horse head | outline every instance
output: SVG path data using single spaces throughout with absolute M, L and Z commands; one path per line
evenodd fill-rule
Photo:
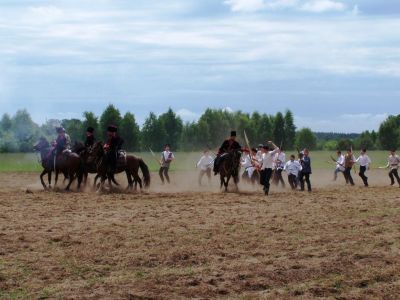
M 88 149 L 88 160 L 89 162 L 94 161 L 103 157 L 104 156 L 104 152 L 103 143 L 100 141 L 96 142 L 95 142 L 92 147 Z
M 34 151 L 40 151 L 50 147 L 50 145 L 46 138 L 44 137 L 40 137 L 38 141 L 33 147 Z
M 79 141 L 75 141 L 75 142 L 71 150 L 72 152 L 80 154 L 82 151 L 86 149 L 85 145 L 81 142 Z

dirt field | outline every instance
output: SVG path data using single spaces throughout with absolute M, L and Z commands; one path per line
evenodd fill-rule
M 0 173 L 0 299 L 178 299 L 183 298 L 264 299 L 311 298 L 350 299 L 364 299 L 373 298 L 398 299 L 400 292 L 400 188 L 388 186 L 389 181 L 385 171 L 377 170 L 369 173 L 371 188 L 362 188 L 358 177 L 356 187 L 345 187 L 342 178 L 336 183 L 331 182 L 332 172 L 318 171 L 312 176 L 315 189 L 311 194 L 272 188 L 272 194 L 267 198 L 257 189 L 241 187 L 242 193 L 220 193 L 215 177 L 210 187 L 197 188 L 196 174 L 171 174 L 174 182 L 170 187 L 161 187 L 158 178 L 153 174 L 152 188 L 148 192 L 131 194 L 117 193 L 110 194 L 49 192 L 42 191 L 38 182 L 38 174 L 24 173 Z

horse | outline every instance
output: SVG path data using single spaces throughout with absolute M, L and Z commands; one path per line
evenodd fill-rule
M 133 183 L 135 183 L 135 191 L 137 188 L 137 184 L 139 184 L 141 190 L 143 188 L 143 184 L 142 180 L 139 175 L 139 167 L 141 170 L 143 175 L 144 187 L 147 188 L 150 186 L 150 173 L 148 167 L 141 158 L 139 158 L 133 155 L 127 155 L 124 164 L 118 163 L 114 174 L 108 170 L 108 166 L 105 162 L 105 153 L 103 143 L 100 141 L 95 143 L 89 151 L 89 155 L 88 162 L 95 162 L 97 168 L 97 172 L 101 179 L 101 188 L 103 188 L 105 180 L 108 179 L 109 184 L 111 187 L 111 182 L 113 175 L 125 171 L 127 177 L 128 183 L 127 189 L 133 189 Z
M 241 152 L 238 150 L 233 150 L 231 151 L 226 153 L 221 156 L 221 161 L 218 168 L 218 171 L 220 175 L 220 188 L 225 187 L 225 192 L 229 191 L 228 190 L 228 184 L 231 177 L 233 178 L 236 189 L 237 190 L 238 190 L 238 186 L 237 185 L 239 181 L 239 172 Z
M 38 142 L 34 145 L 33 150 L 40 152 L 41 158 L 41 162 L 43 169 L 44 169 L 40 175 L 40 179 L 42 184 L 45 189 L 51 188 L 51 172 L 55 170 L 55 178 L 54 187 L 57 183 L 59 171 L 63 173 L 69 181 L 65 189 L 68 191 L 72 183 L 77 176 L 78 180 L 78 188 L 79 190 L 82 180 L 82 167 L 81 160 L 78 155 L 74 153 L 64 154 L 59 155 L 54 159 L 53 152 L 52 154 L 53 149 L 50 145 L 46 138 L 41 137 Z M 48 185 L 47 187 L 42 177 L 46 174 L 48 174 Z
M 85 146 L 82 142 L 76 141 L 74 145 L 71 150 L 72 150 L 72 152 L 76 153 L 80 156 L 83 163 L 83 185 L 86 186 L 88 176 L 89 172 L 91 174 L 96 174 L 96 176 L 93 185 L 93 189 L 95 188 L 97 179 L 101 176 L 97 174 L 97 167 L 93 159 L 89 162 L 89 155 L 90 149 Z M 112 176 L 111 180 L 115 185 L 119 186 L 119 183 L 115 180 L 114 176 Z

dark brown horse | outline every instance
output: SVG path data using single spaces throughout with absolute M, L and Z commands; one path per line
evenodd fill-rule
M 126 155 L 126 161 L 123 163 L 118 162 L 117 167 L 115 173 L 120 173 L 125 171 L 127 177 L 128 183 L 128 189 L 133 189 L 133 183 L 135 183 L 135 191 L 138 183 L 141 190 L 143 187 L 143 183 L 144 181 L 144 187 L 147 188 L 150 186 L 150 173 L 148 167 L 141 158 L 139 158 L 133 155 Z M 105 180 L 108 179 L 109 184 L 111 188 L 111 181 L 113 177 L 113 173 L 109 172 L 107 164 L 105 162 L 105 153 L 102 142 L 96 142 L 93 146 L 89 153 L 88 163 L 95 162 L 97 168 L 97 172 L 101 179 L 101 188 L 103 188 Z M 139 175 L 139 167 L 142 172 L 143 176 L 143 181 L 142 180 Z
M 87 147 L 81 142 L 75 142 L 74 146 L 71 148 L 72 152 L 76 153 L 80 156 L 83 163 L 83 185 L 86 186 L 87 182 L 88 174 L 96 174 L 96 176 L 93 185 L 93 189 L 95 188 L 97 180 L 100 176 L 97 171 L 97 166 L 93 159 L 89 159 L 90 151 L 91 149 Z M 115 185 L 119 186 L 119 184 L 115 179 L 113 175 L 111 179 L 111 180 Z
M 228 187 L 229 181 L 231 177 L 233 178 L 236 190 L 238 190 L 238 186 L 237 185 L 239 181 L 239 172 L 241 152 L 237 150 L 234 150 L 229 152 L 222 155 L 221 157 L 221 161 L 219 165 L 218 171 L 220 175 L 220 188 L 225 187 L 225 192 L 229 191 L 228 190 Z
M 40 179 L 42 184 L 45 189 L 51 188 L 51 175 L 52 171 L 55 171 L 55 181 L 54 186 L 56 186 L 58 177 L 58 173 L 62 173 L 67 176 L 69 181 L 65 189 L 65 190 L 69 190 L 70 187 L 75 178 L 78 178 L 78 188 L 79 190 L 82 180 L 82 165 L 81 160 L 78 155 L 74 153 L 64 154 L 58 155 L 55 159 L 52 153 L 53 148 L 50 146 L 48 141 L 42 136 L 34 146 L 34 150 L 40 152 L 41 158 L 41 164 L 44 169 L 40 175 Z M 47 187 L 42 177 L 46 174 L 48 174 L 48 185 Z

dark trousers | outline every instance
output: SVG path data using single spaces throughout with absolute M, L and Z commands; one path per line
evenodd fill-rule
M 280 169 L 275 169 L 274 174 L 274 184 L 279 185 L 279 183 L 281 183 L 283 188 L 285 187 L 285 183 L 282 176 L 282 171 L 284 170 Z
M 109 151 L 106 153 L 106 157 L 107 171 L 110 172 L 114 173 L 116 171 L 117 163 L 117 152 L 113 151 Z
M 159 171 L 159 175 L 161 179 L 162 183 L 164 183 L 164 176 L 168 183 L 170 183 L 170 179 L 168 174 L 169 168 L 170 167 L 160 167 Z
M 296 189 L 298 184 L 297 177 L 296 175 L 290 174 L 288 176 L 288 181 L 293 191 L 294 190 Z
M 349 183 L 353 186 L 354 186 L 354 182 L 351 174 L 352 167 L 346 167 L 344 173 L 345 178 L 346 180 L 346 184 Z
M 400 179 L 398 174 L 398 170 L 397 169 L 393 169 L 389 172 L 389 176 L 391 180 L 391 185 L 394 185 L 395 181 L 394 180 L 395 177 L 400 187 Z
M 268 195 L 270 187 L 270 181 L 272 174 L 273 170 L 270 168 L 266 168 L 268 169 L 261 170 L 260 175 L 260 184 L 264 186 L 264 191 L 265 195 Z
M 210 185 L 211 181 L 211 169 L 209 168 L 206 169 L 208 170 L 200 170 L 199 176 L 198 179 L 198 184 L 201 185 L 201 181 L 203 176 L 206 174 L 206 175 L 208 179 L 208 182 Z
M 304 182 L 308 183 L 307 184 L 308 191 L 309 191 L 313 190 L 311 189 L 310 174 L 311 173 L 305 173 L 301 172 L 299 175 L 300 186 L 302 191 L 304 191 L 304 186 L 305 186 Z
M 366 166 L 360 166 L 359 175 L 362 179 L 365 186 L 368 186 L 368 178 L 365 174 L 366 170 Z

